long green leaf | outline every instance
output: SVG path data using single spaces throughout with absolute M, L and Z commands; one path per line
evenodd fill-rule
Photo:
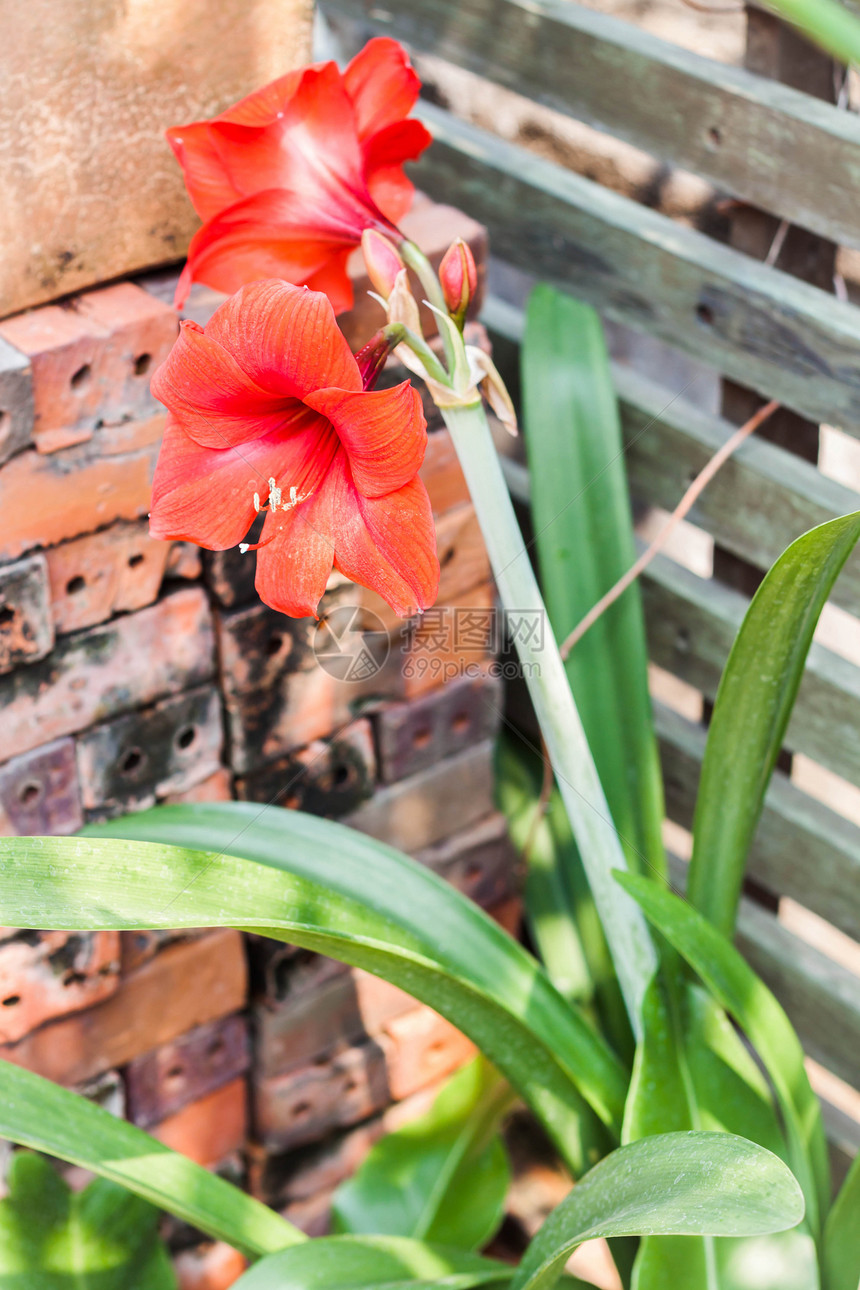
M 306 1241 L 304 1235 L 285 1219 L 225 1181 L 156 1140 L 142 1130 L 119 1119 L 92 1102 L 33 1073 L 4 1061 L 0 1063 L 0 1136 L 89 1169 L 215 1237 L 223 1240 L 253 1257 Z
M 840 570 L 860 537 L 860 511 L 816 527 L 792 543 L 767 574 L 750 605 L 723 672 L 708 733 L 694 820 L 694 844 L 688 879 L 687 897 L 727 938 L 732 936 L 748 852 L 762 809 L 765 792 L 781 748 L 816 624 Z
M 636 560 L 619 416 L 600 317 L 591 307 L 541 283 L 529 298 L 522 355 L 523 417 L 530 471 L 532 511 L 542 586 L 553 630 L 561 642 Z M 662 780 L 647 683 L 647 651 L 639 584 L 628 589 L 574 648 L 566 669 L 613 818 L 632 872 L 646 867 L 665 874 L 666 864 L 661 832 L 663 817 Z
M 10 1168 L 8 1197 L 0 1201 L 0 1290 L 175 1290 L 176 1280 L 167 1250 L 158 1234 L 158 1211 L 126 1190 L 99 1178 L 75 1194 L 44 1158 L 28 1153 L 17 1153 Z
M 420 1286 L 425 1290 L 469 1290 L 473 1287 L 505 1284 L 510 1278 L 511 1268 L 463 1251 L 448 1249 L 401 1237 L 344 1235 L 318 1239 L 261 1261 L 239 1279 L 235 1290 L 411 1290 Z
M 335 1233 L 400 1235 L 467 1250 L 481 1248 L 492 1238 L 502 1219 L 511 1176 L 507 1154 L 497 1130 L 513 1100 L 509 1086 L 482 1057 L 477 1057 L 448 1080 L 428 1112 L 379 1140 L 353 1176 L 336 1190 L 333 1207 Z
M 829 1166 L 820 1106 L 807 1077 L 802 1047 L 781 1005 L 738 952 L 703 916 L 677 895 L 638 875 L 616 874 L 617 881 L 638 901 L 646 916 L 694 970 L 718 1002 L 734 1017 L 756 1050 L 771 1082 L 781 1111 L 789 1148 L 789 1160 L 806 1197 L 806 1215 L 812 1233 L 818 1237 L 829 1194 Z
M 568 1130 L 575 1134 L 581 1094 L 613 1129 L 619 1131 L 626 1080 L 619 1062 L 586 1022 L 561 999 L 535 961 L 482 911 L 427 869 L 383 844 L 335 823 L 296 812 L 241 803 L 160 808 L 99 827 L 100 837 L 3 840 L 0 846 L 4 878 L 0 895 L 0 920 L 8 925 L 76 928 L 238 926 L 319 951 L 381 975 L 435 1008 L 471 1037 L 531 1105 L 564 1153 Z M 120 846 L 108 840 L 109 835 L 153 840 Z
M 827 1219 L 824 1235 L 823 1254 L 824 1290 L 857 1290 L 860 1285 L 860 1154 L 854 1160 Z
M 530 1245 L 512 1282 L 512 1290 L 552 1290 L 573 1250 L 584 1241 L 598 1237 L 661 1234 L 743 1236 L 775 1232 L 794 1226 L 803 1218 L 803 1198 L 796 1181 L 784 1163 L 766 1150 L 732 1134 L 691 1132 L 650 1136 L 615 1150 L 583 1178 L 546 1221 Z

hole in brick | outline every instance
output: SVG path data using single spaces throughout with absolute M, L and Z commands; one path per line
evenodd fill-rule
M 425 748 L 430 742 L 432 735 L 431 729 L 427 727 L 422 727 L 415 731 L 412 738 L 412 743 L 414 748 L 419 749 Z
M 175 1065 L 168 1070 L 166 1074 L 166 1079 L 170 1081 L 175 1081 L 184 1077 L 185 1073 L 184 1067 L 180 1065 Z
M 18 792 L 18 797 L 21 804 L 26 807 L 32 807 L 38 800 L 42 794 L 43 788 L 42 783 L 34 781 L 28 781 L 22 785 Z
M 131 568 L 136 568 L 143 562 L 145 557 L 142 553 L 133 553 L 128 559 L 128 566 Z
M 336 787 L 342 787 L 348 783 L 352 777 L 352 770 L 350 766 L 341 762 L 333 768 L 333 782 Z
M 85 364 L 74 372 L 70 380 L 71 388 L 76 391 L 82 391 L 86 388 L 91 376 L 91 365 Z
M 72 595 L 77 594 L 85 588 L 86 582 L 84 576 L 77 575 L 69 579 L 66 585 L 66 593 Z
M 222 1036 L 217 1036 L 208 1046 L 206 1052 L 207 1059 L 214 1061 L 223 1057 L 226 1051 L 226 1045 Z
M 266 645 L 266 652 L 269 657 L 276 655 L 280 650 L 282 643 L 282 636 L 276 633 L 270 636 Z
M 66 974 L 63 979 L 63 986 L 66 987 L 84 984 L 87 980 L 86 974 L 80 972 L 72 971 Z
M 20 995 L 14 994 L 4 998 L 2 1001 L 2 1007 L 13 1007 L 20 1003 L 21 999 Z
M 344 1093 L 348 1094 L 356 1090 L 356 1082 L 351 1079 L 344 1086 Z
M 7 626 L 14 620 L 15 614 L 15 609 L 7 605 L 2 605 L 0 608 L 0 628 Z
M 720 146 L 722 142 L 722 135 L 720 129 L 716 127 L 710 127 L 707 132 L 707 137 L 710 144 L 715 148 Z
M 712 307 L 705 303 L 701 303 L 697 306 L 696 315 L 700 322 L 707 326 L 712 326 L 714 322 L 714 313 Z
M 285 809 L 294 809 L 292 810 L 300 809 L 301 805 L 301 797 L 297 794 L 290 794 L 285 800 L 284 805 Z
M 123 774 L 132 774 L 138 770 L 143 765 L 144 759 L 143 753 L 137 748 L 132 748 L 124 756 L 120 764 L 120 769 Z
M 142 376 L 148 371 L 151 364 L 151 354 L 147 353 L 142 353 L 135 358 L 134 363 L 134 374 L 137 376 Z
M 467 881 L 473 881 L 480 877 L 482 872 L 480 863 L 472 862 L 467 867 L 465 871 L 465 877 Z
M 690 647 L 690 636 L 687 628 L 682 627 L 678 629 L 675 638 L 675 649 L 680 653 L 685 654 L 689 653 Z
M 177 747 L 183 750 L 188 749 L 192 744 L 196 737 L 196 728 L 190 725 L 182 729 L 176 736 L 176 743 Z
M 295 1120 L 307 1114 L 311 1111 L 311 1104 L 305 1100 L 296 1105 L 293 1109 L 292 1115 Z
M 456 713 L 452 720 L 451 725 L 452 730 L 455 734 L 460 735 L 466 733 L 470 727 L 471 723 L 471 719 L 468 713 L 464 712 Z
M 444 1047 L 444 1043 L 439 1039 L 430 1045 L 429 1050 L 430 1056 L 435 1055 L 443 1051 Z
M 444 569 L 451 563 L 455 556 L 456 552 L 454 547 L 450 547 L 444 554 L 440 562 L 440 568 Z

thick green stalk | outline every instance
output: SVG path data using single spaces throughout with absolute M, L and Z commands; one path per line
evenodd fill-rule
M 860 65 L 860 20 L 836 0 L 766 0 L 767 5 L 782 18 L 796 26 L 809 38 L 841 61 Z
M 514 511 L 482 405 L 477 403 L 465 407 L 441 409 L 467 480 L 485 540 L 502 604 L 516 626 L 515 644 L 561 794 L 580 852 L 617 972 L 635 1035 L 641 1035 L 641 1007 L 645 990 L 656 967 L 656 953 L 645 921 L 630 899 L 619 899 L 619 889 L 612 877 L 612 870 L 626 870 L 625 858 L 605 798 Z

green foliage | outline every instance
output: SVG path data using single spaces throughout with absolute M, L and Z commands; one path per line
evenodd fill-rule
M 87 1169 L 166 1210 L 212 1236 L 224 1240 L 251 1256 L 268 1253 L 305 1240 L 304 1234 L 280 1216 L 220 1178 L 83 1097 L 13 1064 L 0 1060 L 0 1137 L 40 1150 Z M 96 1192 L 95 1196 L 123 1195 L 115 1186 L 112 1191 Z M 15 1164 L 17 1168 L 37 1170 L 37 1166 Z M 148 1207 L 141 1206 L 138 1213 L 149 1213 Z
M 480 1248 L 490 1240 L 502 1220 L 510 1179 L 510 1168 L 505 1148 L 498 1132 L 499 1122 L 512 1101 L 508 1084 L 480 1056 L 459 1071 L 446 1084 L 427 1113 L 384 1137 L 371 1151 L 354 1176 L 335 1192 L 334 1211 L 335 1232 L 398 1235 L 467 1250 Z
M 824 1233 L 823 1262 L 826 1290 L 857 1290 L 860 1285 L 860 1154 L 855 1159 L 827 1219 Z
M 760 1235 L 795 1226 L 803 1217 L 803 1197 L 789 1169 L 773 1154 L 731 1134 L 690 1132 L 651 1136 L 615 1150 L 584 1177 L 548 1218 L 529 1247 L 512 1282 L 512 1290 L 551 1290 L 576 1246 L 591 1238 L 651 1234 Z
M 10 1169 L 8 1197 L 0 1202 L 0 1289 L 5 1290 L 169 1290 L 176 1285 L 171 1263 L 157 1230 L 158 1211 L 117 1184 L 99 1178 L 75 1194 L 45 1159 L 25 1151 L 16 1155 Z
M 732 935 L 748 851 L 762 810 L 765 792 L 781 748 L 818 618 L 838 575 L 860 536 L 860 511 L 816 527 L 792 543 L 767 574 L 750 605 L 721 678 L 708 736 L 694 820 L 694 846 L 688 881 L 688 898 L 726 936 Z
M 402 1237 L 341 1235 L 317 1240 L 262 1260 L 236 1282 L 236 1290 L 414 1290 L 467 1290 L 480 1286 L 502 1286 L 509 1280 L 512 1271 L 507 1266 L 458 1250 L 447 1249 Z

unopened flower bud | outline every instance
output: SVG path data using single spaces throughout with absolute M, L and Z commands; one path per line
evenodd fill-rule
M 446 252 L 440 264 L 439 277 L 447 307 L 452 317 L 459 322 L 463 320 L 469 305 L 477 290 L 477 268 L 469 245 L 459 237 Z
M 389 324 L 377 332 L 368 343 L 354 355 L 362 377 L 363 389 L 367 391 L 373 389 L 389 356 L 402 341 L 405 334 L 405 328 L 399 324 Z
M 387 301 L 394 287 L 399 272 L 404 269 L 404 264 L 395 246 L 385 237 L 375 230 L 368 228 L 363 231 L 361 244 L 369 278 L 377 292 Z

